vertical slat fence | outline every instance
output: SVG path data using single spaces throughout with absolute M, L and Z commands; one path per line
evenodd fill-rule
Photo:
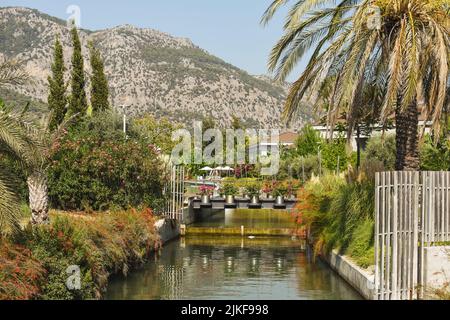
M 404 172 L 381 172 L 376 174 L 375 214 L 375 294 L 377 299 L 384 300 L 408 300 L 422 297 L 423 277 L 423 251 L 425 247 L 450 241 L 450 172 Z

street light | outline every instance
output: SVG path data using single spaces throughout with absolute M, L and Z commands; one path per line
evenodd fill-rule
M 126 138 L 127 135 L 127 118 L 125 110 L 126 106 L 122 106 L 123 120 L 123 131 Z
M 126 95 L 120 98 L 119 99 L 120 103 L 119 108 L 123 109 L 122 110 L 123 116 L 123 132 L 126 138 L 127 138 L 127 116 L 125 110 L 130 107 L 132 100 L 130 96 L 131 95 Z

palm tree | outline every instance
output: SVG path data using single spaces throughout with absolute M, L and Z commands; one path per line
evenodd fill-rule
M 27 182 L 29 190 L 29 203 L 32 215 L 31 221 L 33 225 L 49 223 L 49 212 L 46 170 L 49 162 L 49 150 L 51 145 L 60 134 L 61 129 L 50 132 L 48 124 L 51 114 L 39 125 L 34 118 L 27 115 L 26 110 L 20 113 L 4 107 L 0 111 L 0 153 L 11 158 L 19 163 L 27 177 Z M 8 174 L 7 168 L 0 168 L 0 225 L 2 233 L 9 234 L 18 228 L 18 223 L 20 215 L 20 205 L 14 191 L 14 178 Z M 0 65 L 0 85 L 22 84 L 27 78 L 17 63 L 6 61 Z
M 54 130 L 50 124 L 53 116 L 49 115 L 38 121 L 31 119 L 28 121 L 34 124 L 28 127 L 26 131 L 29 139 L 34 142 L 35 147 L 27 149 L 28 155 L 28 161 L 24 164 L 24 169 L 27 176 L 27 182 L 29 193 L 29 205 L 32 213 L 31 222 L 34 225 L 48 224 L 50 222 L 49 215 L 49 206 L 48 185 L 47 172 L 51 162 L 52 148 L 56 146 L 65 132 L 68 122 L 73 120 L 76 115 L 67 119 Z
M 28 124 L 22 122 L 20 114 L 14 112 L 1 103 L 0 108 L 0 155 L 4 157 L 9 157 L 13 159 L 24 163 L 28 161 L 27 155 L 32 147 L 32 142 L 22 129 Z M 14 178 L 11 174 L 9 168 L 5 168 L 0 165 L 0 235 L 7 235 L 13 233 L 19 228 L 20 212 L 20 205 L 14 189 L 15 187 Z M 22 84 L 27 78 L 25 74 L 20 68 L 18 62 L 5 61 L 0 64 L 0 86 L 11 84 Z
M 438 132 L 441 124 L 440 119 L 446 103 L 446 98 L 449 62 L 449 10 L 448 0 L 341 0 L 337 2 L 329 0 L 297 0 L 290 9 L 284 29 L 285 33 L 272 50 L 269 62 L 269 69 L 274 72 L 277 80 L 284 81 L 302 57 L 311 50 L 312 55 L 304 72 L 292 85 L 286 102 L 284 117 L 289 120 L 306 98 L 316 100 L 315 93 L 320 91 L 330 77 L 335 79 L 332 86 L 332 97 L 327 116 L 329 126 L 332 131 L 336 120 L 343 112 L 348 116 L 349 132 L 353 132 L 356 122 L 354 117 L 366 85 L 376 88 L 382 98 L 381 120 L 384 124 L 394 115 L 396 124 L 397 153 L 396 170 L 415 170 L 419 168 L 418 135 L 419 111 L 423 111 L 426 117 L 433 122 L 433 129 Z M 289 1 L 286 0 L 274 0 L 263 16 L 262 23 L 267 24 L 277 11 Z

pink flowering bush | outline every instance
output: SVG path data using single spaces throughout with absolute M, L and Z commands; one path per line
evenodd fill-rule
M 147 206 L 157 208 L 162 188 L 160 175 L 161 165 L 154 146 L 146 144 L 138 138 L 129 137 L 127 140 L 120 131 L 99 127 L 90 128 L 88 124 L 79 128 L 73 129 L 52 147 L 52 163 L 49 173 L 49 193 L 53 207 L 65 210 L 106 210 L 112 208 L 123 208 L 141 206 Z

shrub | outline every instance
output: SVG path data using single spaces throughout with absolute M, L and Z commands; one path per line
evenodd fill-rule
M 305 181 L 309 180 L 313 175 L 317 176 L 320 172 L 319 167 L 319 160 L 317 155 L 310 155 L 304 158 L 299 157 L 292 159 L 286 160 L 282 160 L 280 164 L 280 169 L 279 173 L 276 177 L 280 180 L 291 178 L 303 180 L 303 168 L 305 175 Z
M 314 241 L 316 255 L 325 252 L 329 252 L 334 249 L 338 249 L 341 254 L 347 254 L 354 258 L 359 265 L 366 267 L 373 264 L 373 239 L 374 217 L 374 183 L 372 179 L 365 179 L 366 175 L 361 175 L 361 179 L 348 183 L 342 178 L 329 175 L 309 182 L 298 194 L 299 202 L 297 206 L 298 221 L 308 227 Z
M 155 230 L 153 216 L 151 210 L 144 210 L 140 212 L 132 210 L 105 213 L 92 216 L 57 214 L 53 216 L 51 225 L 25 230 L 22 236 L 23 245 L 28 248 L 46 271 L 46 278 L 40 289 L 39 299 L 99 299 L 105 291 L 111 274 L 120 273 L 127 274 L 130 269 L 145 262 L 150 252 L 160 244 Z M 79 266 L 81 271 L 81 290 L 69 290 L 66 286 L 67 275 L 66 271 L 68 267 L 74 265 Z
M 286 196 L 288 191 L 288 187 L 286 182 L 282 181 L 277 181 L 279 182 L 274 183 L 273 193 L 272 193 L 274 197 L 282 196 Z
M 22 246 L 12 244 L 3 239 L 0 243 L 0 300 L 29 300 L 37 298 L 40 293 L 40 288 L 43 282 L 46 273 L 40 261 L 32 257 L 32 251 Z
M 346 149 L 346 140 L 343 138 L 339 138 L 327 143 L 323 143 L 321 149 L 322 149 L 321 153 L 322 157 L 322 166 L 327 169 L 331 171 L 336 171 L 339 161 L 339 168 L 341 172 L 347 169 L 348 164 L 349 160 Z
M 382 162 L 386 170 L 395 170 L 396 154 L 396 144 L 395 135 L 388 135 L 384 139 L 380 136 L 375 136 L 369 139 L 366 149 L 364 154 L 367 161 L 378 161 Z
M 319 133 L 310 125 L 306 125 L 302 130 L 295 144 L 296 146 L 298 156 L 304 157 L 317 154 L 320 146 L 322 144 L 322 140 Z
M 259 196 L 261 191 L 262 185 L 263 184 L 259 181 L 255 180 L 248 180 L 245 185 L 245 190 L 246 194 L 252 197 L 255 196 Z
M 450 170 L 450 140 L 442 140 L 438 143 L 434 143 L 429 135 L 425 141 L 421 148 L 421 169 L 428 171 L 446 171 Z
M 238 189 L 236 186 L 236 184 L 230 181 L 225 181 L 225 183 L 223 185 L 222 190 L 223 194 L 228 196 L 229 195 L 236 195 L 238 191 Z
M 159 175 L 161 171 L 161 163 L 152 145 L 148 145 L 135 138 L 126 139 L 121 132 L 105 128 L 103 123 L 97 125 L 96 120 L 89 120 L 71 131 L 55 145 L 52 151 L 53 155 L 53 162 L 49 172 L 49 194 L 52 206 L 59 209 L 68 210 L 82 210 L 86 209 L 105 210 L 112 208 L 121 208 L 136 207 L 142 205 L 158 208 L 162 187 L 161 177 Z

